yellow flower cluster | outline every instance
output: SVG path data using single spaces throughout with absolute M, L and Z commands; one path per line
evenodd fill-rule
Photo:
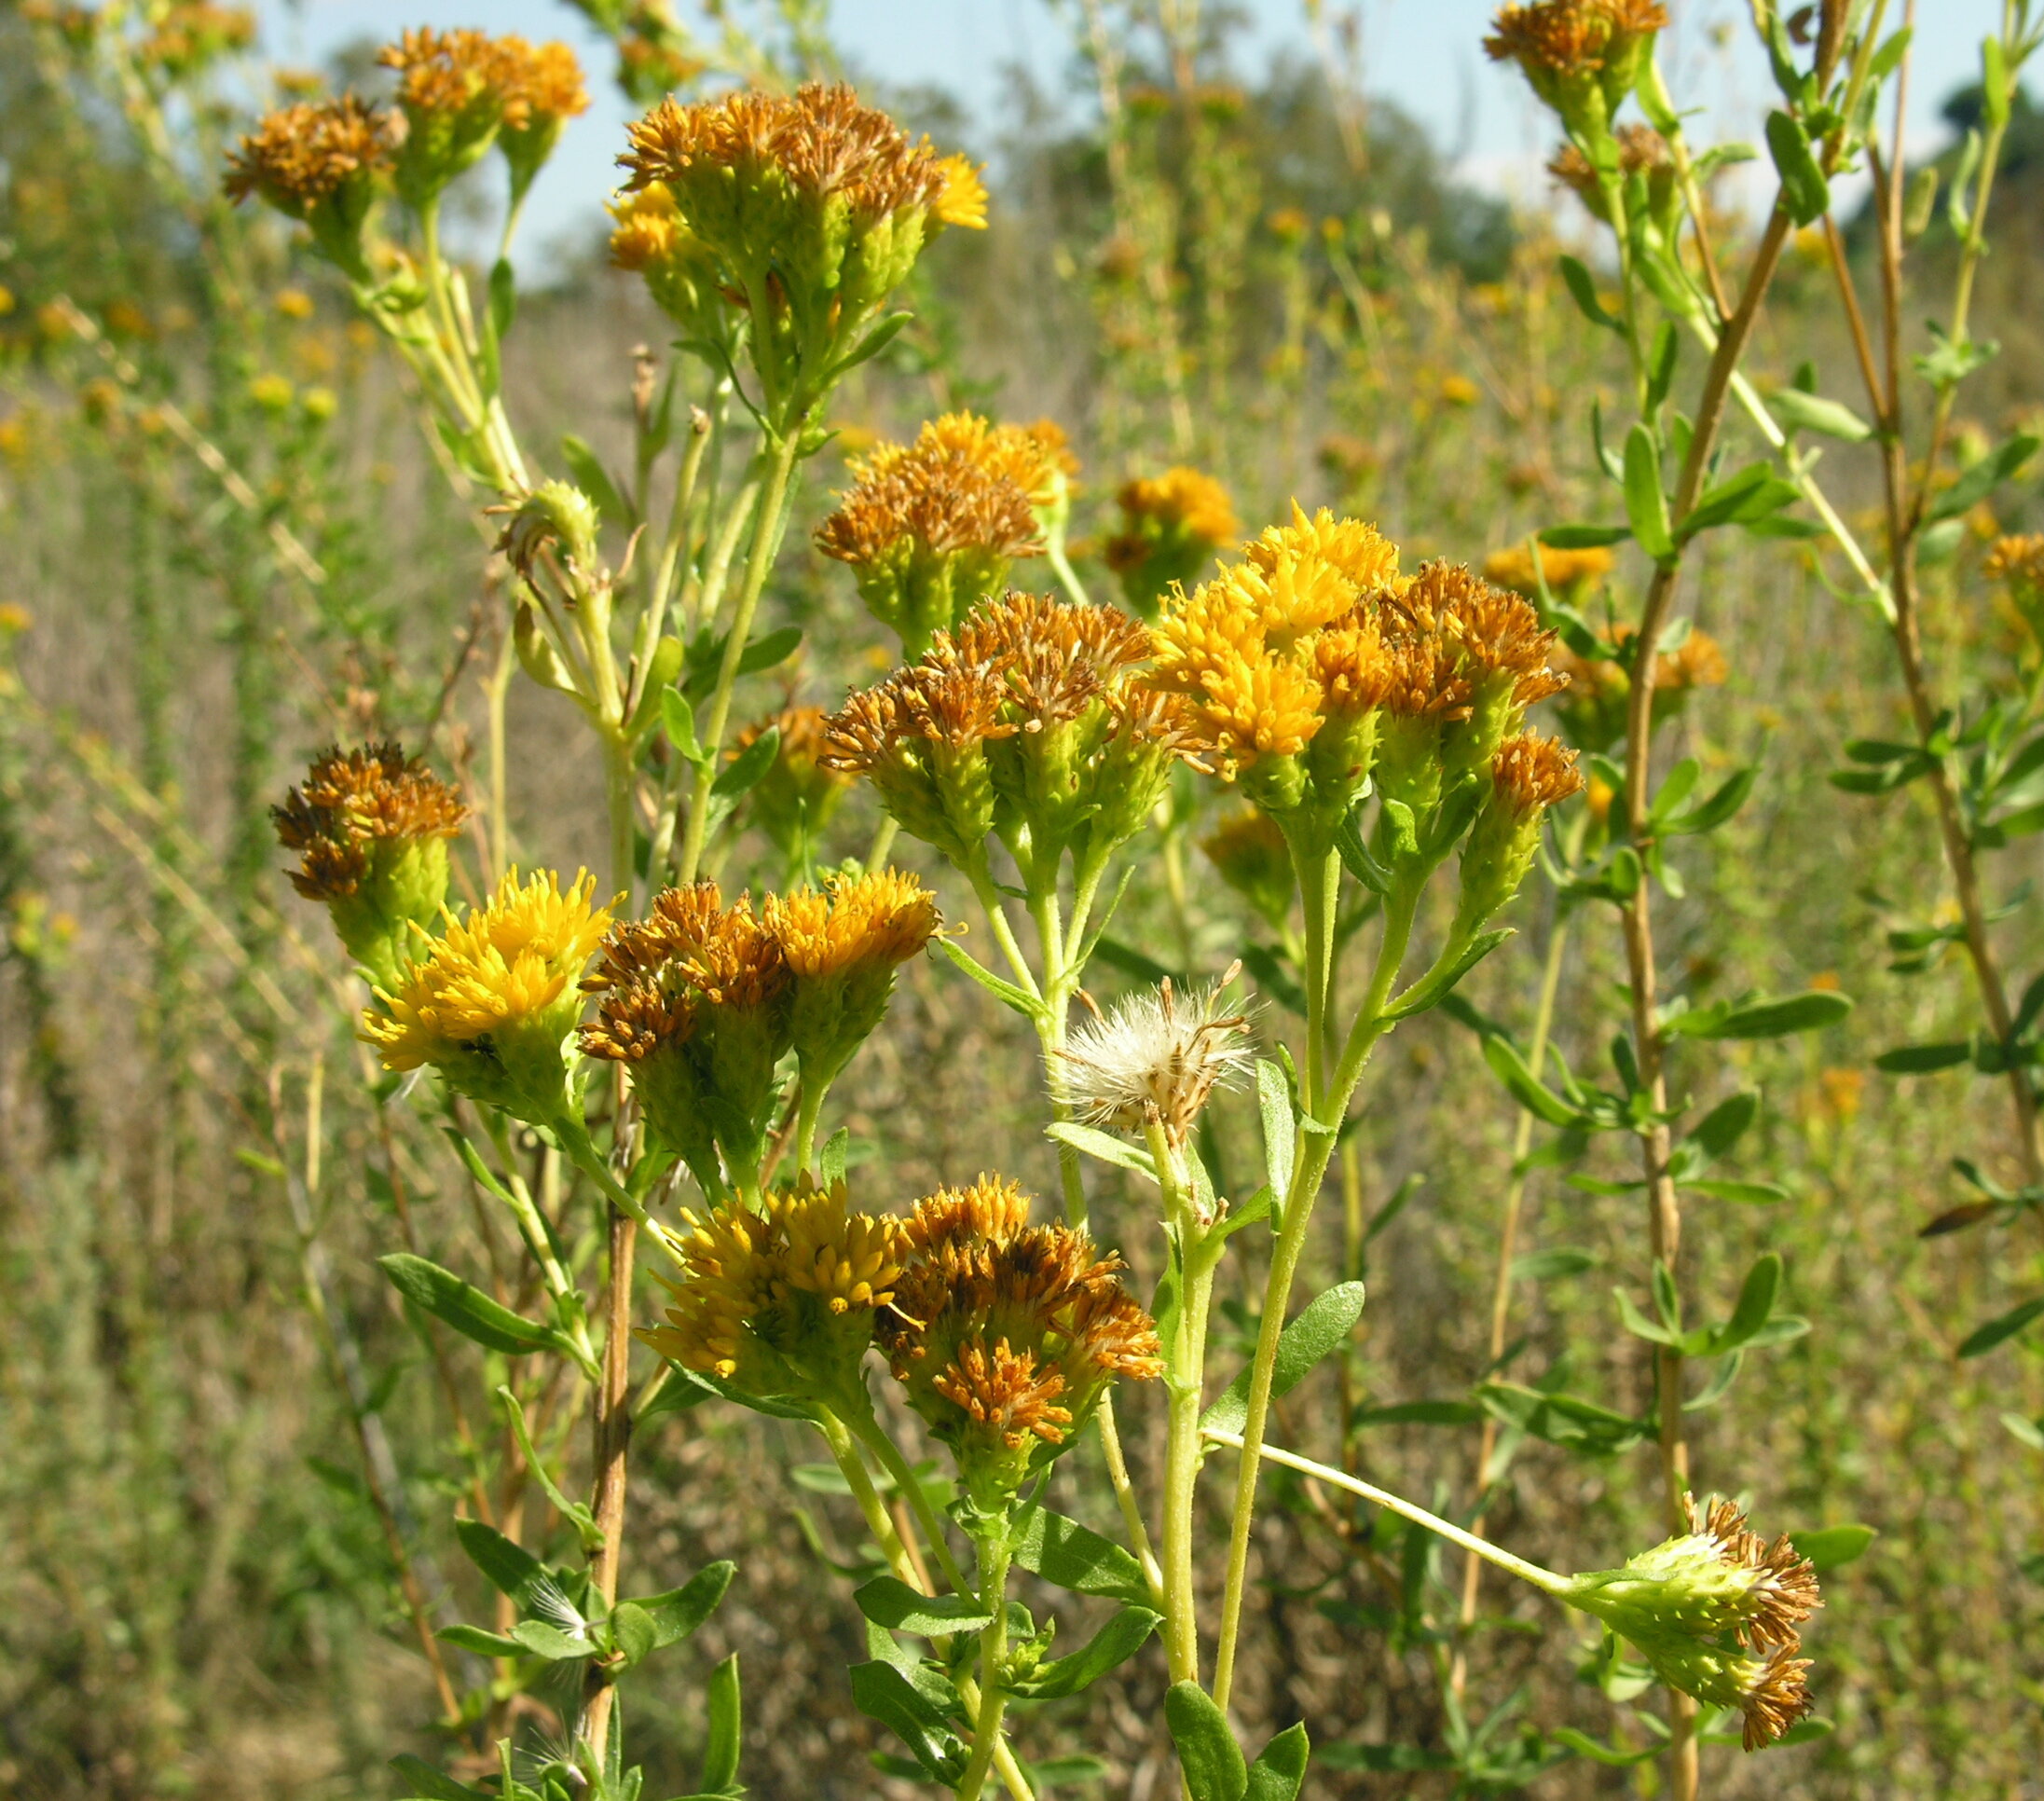
M 1175 466 L 1156 476 L 1136 478 L 1124 485 L 1118 496 L 1122 528 L 1102 546 L 1104 559 L 1119 579 L 1128 603 L 1147 617 L 1154 617 L 1159 598 L 1173 585 L 1191 582 L 1212 556 L 1234 543 L 1241 529 L 1227 490 L 1214 477 L 1190 467 Z
M 609 911 L 593 906 L 594 878 L 583 871 L 565 891 L 554 871 L 540 872 L 525 882 L 514 869 L 505 874 L 487 905 L 460 920 L 448 915 L 445 931 L 363 1017 L 363 1035 L 392 1072 L 433 1066 L 459 1091 L 542 1122 L 557 1117 L 566 1104 L 565 1041 L 582 1010 L 580 977 L 611 925 Z

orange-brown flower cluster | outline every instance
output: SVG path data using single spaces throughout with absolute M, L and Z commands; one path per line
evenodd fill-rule
M 1079 860 L 1101 859 L 1140 828 L 1177 761 L 1195 762 L 1207 747 L 1183 701 L 1154 687 L 1145 664 L 1152 647 L 1148 628 L 1115 610 L 1075 605 L 1013 592 L 978 610 L 955 633 L 939 632 L 924 658 L 850 699 L 827 725 L 830 766 L 868 777 L 898 823 L 967 869 L 978 863 L 988 832 L 997 832 L 1024 866 L 1047 873 L 1068 848 Z
M 1068 1443 L 1116 1378 L 1154 1379 L 1163 1371 L 1155 1325 L 1119 1279 L 1120 1259 L 1097 1251 L 1082 1230 L 1026 1224 L 1027 1202 L 1012 1183 L 985 1175 L 966 1190 L 942 1190 L 919 1203 L 904 1230 L 911 1250 L 875 1337 L 910 1404 L 955 1457 L 968 1492 L 982 1507 L 996 1508 Z
M 1191 583 L 1212 556 L 1236 542 L 1241 529 L 1227 490 L 1213 477 L 1194 468 L 1176 466 L 1157 476 L 1137 478 L 1124 485 L 1117 497 L 1122 518 L 1121 529 L 1103 545 L 1104 559 L 1118 575 L 1130 604 L 1147 616 L 1154 616 L 1160 598 L 1172 585 Z
M 944 223 L 971 227 L 984 225 L 984 192 L 963 158 L 939 156 L 927 144 L 912 142 L 885 112 L 862 104 L 852 88 L 811 83 L 791 96 L 745 89 L 710 101 L 685 104 L 667 98 L 627 130 L 631 147 L 620 163 L 630 171 L 633 188 L 656 180 L 679 187 L 696 171 L 722 168 L 747 181 L 772 172 L 809 198 L 838 196 L 859 216 L 872 220 L 912 208 L 928 211 Z
M 1658 0 L 1532 0 L 1531 4 L 1507 5 L 1495 16 L 1484 48 L 1492 61 L 1516 61 L 1540 97 L 1557 111 L 1574 132 L 1603 131 L 1633 87 L 1654 34 L 1667 26 L 1668 15 Z
M 654 900 L 648 918 L 614 927 L 585 988 L 600 996 L 597 1015 L 580 1028 L 584 1054 L 626 1064 L 651 1128 L 690 1162 L 708 1191 L 720 1193 L 726 1178 L 743 1184 L 757 1173 L 777 1091 L 775 1065 L 792 1049 L 815 1100 L 884 1017 L 898 968 L 923 948 L 941 926 L 933 897 L 911 875 L 889 872 L 829 879 L 822 890 L 767 896 L 757 910 L 747 894 L 727 907 L 713 881 L 665 890 Z
M 498 143 L 511 167 L 514 197 L 521 196 L 555 145 L 563 124 L 588 107 L 580 64 L 565 43 L 531 44 L 516 34 L 495 37 L 476 30 L 436 31 L 423 28 L 405 32 L 398 42 L 380 50 L 378 62 L 398 72 L 397 102 L 410 127 L 399 161 L 399 186 L 415 203 L 427 201 L 451 179 Z
M 1774 1742 L 1806 1714 L 1810 1706 L 1799 1628 L 1822 1602 L 1814 1568 L 1785 1534 L 1769 1543 L 1748 1528 L 1746 1517 L 1733 1503 L 1720 1499 L 1705 1509 L 1684 1495 L 1688 1533 L 1635 1557 L 1619 1569 L 1574 1576 L 1558 1591 L 1570 1603 L 1592 1614 L 1639 1649 L 1665 1682 L 1703 1701 L 1742 1712 L 1744 1743 L 1749 1753 Z
M 350 94 L 333 101 L 298 103 L 269 113 L 230 155 L 224 190 L 237 202 L 254 194 L 295 218 L 309 220 L 318 207 L 389 167 L 395 143 L 391 117 Z
M 1650 205 L 1657 217 L 1664 215 L 1676 198 L 1677 173 L 1668 144 L 1656 130 L 1645 124 L 1634 122 L 1620 126 L 1615 132 L 1620 179 L 1639 175 L 1646 182 Z M 1611 211 L 1595 168 L 1572 142 L 1560 144 L 1545 166 L 1554 180 L 1571 190 L 1592 215 L 1606 224 L 1612 223 Z
M 1611 551 L 1602 547 L 1573 549 L 1539 546 L 1537 571 L 1534 551 L 1524 544 L 1513 544 L 1489 555 L 1482 571 L 1486 580 L 1531 600 L 1539 600 L 1543 577 L 1549 594 L 1575 605 L 1579 603 L 1609 575 L 1615 564 Z
M 182 0 L 151 21 L 146 34 L 136 48 L 136 59 L 144 67 L 157 69 L 174 78 L 189 76 L 220 57 L 248 48 L 255 40 L 256 20 L 246 8 L 206 4 L 206 0 Z
M 314 758 L 303 781 L 290 790 L 284 803 L 269 810 L 280 844 L 302 855 L 299 868 L 289 873 L 294 886 L 303 898 L 324 903 L 355 896 L 370 872 L 371 847 L 379 841 L 418 843 L 455 837 L 468 813 L 457 791 L 430 773 L 422 758 L 408 757 L 398 743 L 386 741 L 344 752 L 335 745 Z M 437 898 L 426 916 L 437 912 Z
M 1569 679 L 1568 695 L 1557 709 L 1564 729 L 1580 748 L 1601 751 L 1624 736 L 1631 681 L 1621 659 L 1634 629 L 1622 624 L 1613 630 L 1611 655 L 1590 659 L 1564 647 L 1556 653 L 1556 665 Z M 1709 634 L 1693 626 L 1676 650 L 1660 652 L 1654 660 L 1655 725 L 1680 714 L 1694 690 L 1723 684 L 1729 670 L 1722 647 Z
M 1159 627 L 1159 682 L 1188 697 L 1202 726 L 1255 801 L 1292 832 L 1303 831 L 1323 848 L 1374 771 L 1379 792 L 1415 809 L 1433 805 L 1445 777 L 1484 766 L 1530 704 L 1563 685 L 1546 665 L 1554 640 L 1528 603 L 1448 563 L 1429 564 L 1409 579 L 1398 575 L 1396 548 L 1367 525 L 1295 509 L 1292 522 L 1262 533 L 1213 580 L 1172 600 Z

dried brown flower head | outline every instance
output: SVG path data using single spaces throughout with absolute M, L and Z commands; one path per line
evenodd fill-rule
M 1584 781 L 1578 766 L 1578 753 L 1554 739 L 1525 733 L 1505 741 L 1492 761 L 1492 777 L 1498 791 L 1513 811 L 1521 817 L 1557 804 L 1581 791 Z
M 349 185 L 366 181 L 390 165 L 395 139 L 390 117 L 349 94 L 332 102 L 297 103 L 268 114 L 230 154 L 224 191 L 237 202 L 254 194 L 294 218 L 309 221 L 321 204 L 336 198 Z
M 279 841 L 287 849 L 304 853 L 300 868 L 290 874 L 295 887 L 306 899 L 324 902 L 354 896 L 369 868 L 369 846 L 376 841 L 448 840 L 458 834 L 469 810 L 455 789 L 432 776 L 420 757 L 409 757 L 395 741 L 385 741 L 343 752 L 336 744 L 315 757 L 305 777 L 270 814 Z
M 898 461 L 883 474 L 869 476 L 843 497 L 839 509 L 818 529 L 814 541 L 822 554 L 855 566 L 873 564 L 910 539 L 920 549 L 939 556 L 977 549 L 1005 560 L 1041 554 L 1037 527 L 1026 493 L 1013 481 L 954 451 Z

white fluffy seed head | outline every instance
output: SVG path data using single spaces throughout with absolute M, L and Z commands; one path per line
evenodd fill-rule
M 1057 1057 L 1056 1075 L 1067 1101 L 1086 1124 L 1139 1134 L 1151 1124 L 1159 1125 L 1173 1144 L 1183 1144 L 1215 1088 L 1229 1086 L 1250 1070 L 1253 1061 L 1245 1014 L 1223 1015 L 1221 997 L 1238 974 L 1239 964 L 1217 982 L 1177 995 L 1168 980 L 1158 988 L 1131 996 L 1082 1025 Z

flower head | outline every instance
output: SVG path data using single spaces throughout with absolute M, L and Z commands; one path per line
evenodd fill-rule
M 407 127 L 396 163 L 399 191 L 415 206 L 428 205 L 453 178 L 478 161 L 488 151 L 505 117 L 504 62 L 498 43 L 481 31 L 463 29 L 446 31 L 420 28 L 405 31 L 398 41 L 378 50 L 377 62 L 397 72 L 396 102 Z
M 362 236 L 383 174 L 392 166 L 396 137 L 390 117 L 348 94 L 336 101 L 296 103 L 268 114 L 229 156 L 224 191 L 237 202 L 254 194 L 283 213 L 309 226 L 318 250 L 353 278 L 366 278 Z
M 614 225 L 609 242 L 611 266 L 639 274 L 652 301 L 686 331 L 706 339 L 720 341 L 727 332 L 718 258 L 686 224 L 671 191 L 662 183 L 653 183 L 617 194 L 608 205 Z
M 920 1203 L 904 1229 L 912 1251 L 879 1319 L 876 1339 L 910 1404 L 953 1453 L 970 1500 L 986 1512 L 1000 1509 L 1022 1483 L 1061 1453 L 1117 1376 L 1153 1379 L 1163 1369 L 1154 1324 L 1118 1279 L 1119 1258 L 1099 1254 L 1082 1230 L 1021 1224 L 1013 1189 L 983 1176 L 972 1191 L 941 1191 Z
M 811 83 L 789 96 L 746 89 L 690 104 L 665 99 L 629 129 L 628 188 L 662 183 L 674 196 L 683 220 L 721 262 L 727 283 L 751 315 L 750 351 L 775 396 L 802 379 L 819 382 L 869 324 L 888 294 L 905 278 L 928 238 L 944 225 L 983 225 L 984 191 L 969 167 L 908 137 L 885 114 L 861 103 L 852 88 Z
M 1983 572 L 1988 579 L 2003 583 L 2010 601 L 2034 637 L 2044 642 L 2044 532 L 2022 535 L 2006 535 L 1996 540 L 1983 563 Z
M 1539 96 L 1557 113 L 1573 134 L 1599 136 L 1634 87 L 1655 34 L 1668 25 L 1668 14 L 1657 0 L 1531 0 L 1530 4 L 1506 5 L 1495 17 L 1484 48 L 1492 61 L 1516 61 Z
M 448 880 L 447 841 L 458 833 L 468 811 L 457 792 L 393 742 L 382 742 L 343 753 L 336 745 L 315 757 L 305 778 L 270 815 L 281 846 L 301 855 L 290 879 L 300 895 L 326 905 L 341 942 L 378 985 L 391 986 L 409 961 L 414 926 L 428 926 L 440 913 Z
M 1630 690 L 1627 648 L 1635 628 L 1624 624 L 1615 627 L 1607 653 L 1587 659 L 1566 648 L 1557 651 L 1554 663 L 1570 683 L 1557 711 L 1571 740 L 1586 750 L 1603 750 L 1622 738 L 1626 733 Z M 1680 716 L 1694 690 L 1722 684 L 1730 671 L 1721 645 L 1708 633 L 1693 626 L 1674 651 L 1662 651 L 1655 657 L 1653 726 Z
M 522 196 L 551 155 L 568 120 L 585 113 L 590 103 L 580 64 L 569 45 L 556 41 L 534 46 L 520 36 L 509 35 L 496 40 L 493 81 L 501 98 L 502 115 L 497 144 L 510 168 L 513 197 Z
M 899 635 L 906 655 L 919 655 L 928 648 L 932 632 L 945 628 L 999 589 L 1014 559 L 1041 554 L 1040 529 L 1028 492 L 1011 474 L 963 448 L 920 440 L 913 447 L 882 447 L 888 454 L 872 459 L 814 538 L 818 551 L 853 568 L 861 598 L 874 616 Z
M 1644 123 L 1629 123 L 1618 128 L 1614 135 L 1618 153 L 1618 168 L 1622 178 L 1638 177 L 1644 186 L 1650 212 L 1665 230 L 1671 230 L 1680 193 L 1670 147 L 1659 132 Z M 1606 225 L 1612 224 L 1612 209 L 1596 170 L 1574 143 L 1564 143 L 1545 165 L 1554 179 L 1573 192 L 1592 215 Z
M 136 49 L 137 62 L 174 79 L 187 77 L 224 55 L 249 48 L 256 35 L 256 20 L 247 9 L 206 4 L 204 0 L 178 0 L 155 20 Z
M 377 1048 L 386 1069 L 402 1072 L 432 1065 L 459 1092 L 542 1124 L 560 1118 L 568 1105 L 563 1046 L 582 1010 L 581 975 L 611 924 L 609 912 L 592 907 L 594 878 L 583 871 L 565 892 L 556 873 L 544 870 L 523 883 L 514 869 L 505 874 L 487 905 L 459 919 L 447 914 L 445 929 L 363 1017 L 363 1038 Z
M 777 734 L 775 762 L 749 792 L 750 815 L 787 859 L 800 859 L 831 818 L 851 778 L 823 764 L 826 750 L 825 716 L 819 708 L 790 705 L 741 729 L 734 741 L 733 757 L 740 757 L 770 729 Z
M 1702 1509 L 1684 1496 L 1689 1531 L 1633 1558 L 1622 1568 L 1574 1576 L 1561 1592 L 1564 1601 L 1596 1616 L 1639 1649 L 1666 1681 L 1698 1698 L 1745 1713 L 1745 1748 L 1753 1751 L 1782 1736 L 1809 1708 L 1798 1629 L 1822 1602 L 1814 1568 L 1784 1534 L 1771 1544 L 1750 1530 L 1736 1505 L 1720 1498 Z
M 833 1080 L 885 1016 L 899 967 L 925 949 L 942 925 L 934 897 L 914 875 L 892 871 L 830 877 L 822 887 L 766 898 L 763 921 L 778 943 L 792 980 L 789 1029 L 807 1094 L 818 1093 Z
M 1174 584 L 1189 584 L 1214 555 L 1234 543 L 1241 530 L 1227 490 L 1212 476 L 1190 467 L 1175 466 L 1156 476 L 1134 478 L 1123 486 L 1117 498 L 1122 519 L 1121 529 L 1104 544 L 1104 557 L 1119 578 L 1129 605 L 1145 617 L 1155 617 L 1161 597 Z
M 1139 829 L 1178 761 L 1196 761 L 1205 744 L 1187 708 L 1148 680 L 1149 629 L 1117 610 L 1073 605 L 1035 595 L 1011 593 L 977 610 L 954 631 L 938 633 L 923 659 L 850 701 L 829 725 L 833 766 L 869 777 L 896 820 L 962 865 L 970 863 L 992 831 L 1020 857 L 1054 859 L 1064 853 L 1102 857 Z
M 871 1340 L 876 1313 L 892 1300 L 909 1249 L 901 1220 L 851 1210 L 844 1181 L 819 1188 L 804 1176 L 794 1189 L 771 1196 L 757 1214 L 732 1201 L 700 1218 L 684 1209 L 681 1232 L 655 1229 L 683 1269 L 681 1281 L 663 1280 L 672 1295 L 664 1324 L 638 1332 L 644 1342 L 683 1367 L 730 1382 L 744 1395 L 843 1405 L 859 1394 L 858 1364 Z
M 1168 977 L 1157 989 L 1139 992 L 1081 1025 L 1055 1058 L 1054 1077 L 1083 1122 L 1135 1134 L 1159 1126 L 1173 1145 L 1183 1145 L 1215 1089 L 1231 1085 L 1254 1065 L 1244 1014 L 1222 1012 L 1221 997 L 1236 972 L 1177 997 Z
M 792 1044 L 789 1018 L 793 978 L 778 937 L 745 894 L 727 907 L 715 882 L 701 882 L 658 894 L 646 919 L 616 925 L 604 944 L 602 960 L 583 986 L 600 997 L 597 1016 L 581 1029 L 581 1049 L 588 1056 L 624 1063 L 651 1130 L 685 1159 L 708 1193 L 722 1193 L 727 1177 L 744 1184 L 759 1169 L 776 1093 L 775 1066 Z
M 1610 575 L 1614 564 L 1611 551 L 1602 547 L 1567 549 L 1538 545 L 1530 549 L 1521 543 L 1493 553 L 1484 561 L 1484 580 L 1535 602 L 1541 598 L 1543 579 L 1549 594 L 1578 606 Z
M 1254 807 L 1243 807 L 1227 815 L 1199 845 L 1226 883 L 1244 898 L 1273 928 L 1282 932 L 1289 921 L 1295 891 L 1295 877 L 1289 846 L 1280 827 L 1268 815 Z

